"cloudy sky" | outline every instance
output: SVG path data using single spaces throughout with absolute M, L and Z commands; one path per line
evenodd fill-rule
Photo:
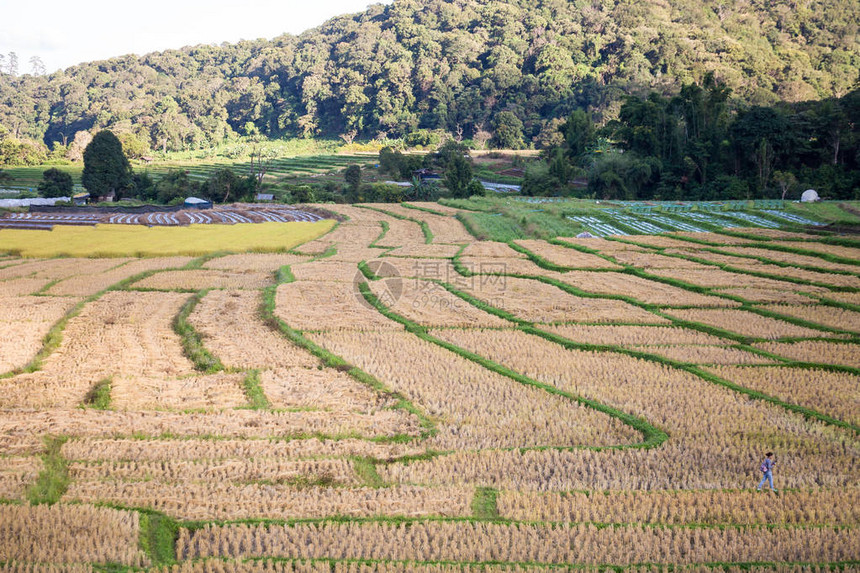
M 211 0 L 147 0 L 139 2 L 116 0 L 10 0 L 0 11 L 0 54 L 17 53 L 20 73 L 31 73 L 30 59 L 37 55 L 44 63 L 49 73 L 79 63 L 132 53 L 139 54 L 203 43 L 235 42 L 241 39 L 272 38 L 284 33 L 296 34 L 322 23 L 332 16 L 363 11 L 369 5 L 376 3 L 390 3 L 390 0 L 243 0 L 239 1 Z

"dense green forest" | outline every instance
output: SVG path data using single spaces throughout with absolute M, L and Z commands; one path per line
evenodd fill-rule
M 531 164 L 526 171 L 523 192 L 530 195 L 586 195 L 604 199 L 641 199 L 690 200 L 773 198 L 797 199 L 803 190 L 814 187 L 826 199 L 860 199 L 860 89 L 839 98 L 770 106 L 732 106 L 730 89 L 706 75 L 702 85 L 688 84 L 672 97 L 653 92 L 646 97 L 626 96 L 617 117 L 600 128 L 585 111 L 575 110 L 560 127 L 558 142 L 545 153 L 545 160 Z
M 106 127 L 118 134 L 128 154 L 208 148 L 242 136 L 289 137 L 399 138 L 421 129 L 438 129 L 481 145 L 546 147 L 558 144 L 558 128 L 575 109 L 587 111 L 599 126 L 617 117 L 625 95 L 676 95 L 684 84 L 702 83 L 707 73 L 732 90 L 733 108 L 842 97 L 857 86 L 860 63 L 857 29 L 860 13 L 856 0 L 396 0 L 392 5 L 375 5 L 360 14 L 339 17 L 301 35 L 215 46 L 207 45 L 87 63 L 51 75 L 0 75 L 0 145 L 6 164 L 39 162 L 49 153 L 77 161 L 93 133 Z

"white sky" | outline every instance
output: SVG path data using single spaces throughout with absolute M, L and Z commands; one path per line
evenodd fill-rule
M 42 59 L 49 73 L 82 62 L 100 60 L 131 53 L 140 54 L 198 44 L 216 44 L 263 38 L 269 39 L 285 33 L 296 34 L 321 24 L 329 18 L 337 15 L 361 12 L 369 5 L 379 3 L 389 4 L 391 0 L 207 0 L 145 0 L 136 2 L 125 0 L 9 0 L 0 12 L 0 54 L 17 53 L 19 74 L 31 73 L 30 58 L 36 56 Z

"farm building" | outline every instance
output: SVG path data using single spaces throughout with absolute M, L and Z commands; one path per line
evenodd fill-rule
M 85 205 L 89 202 L 90 194 L 86 192 L 83 192 L 73 195 L 72 199 L 75 205 L 82 206 L 80 205 Z
M 258 193 L 255 198 L 256 201 L 273 201 L 274 199 L 274 195 L 272 194 L 262 193 Z

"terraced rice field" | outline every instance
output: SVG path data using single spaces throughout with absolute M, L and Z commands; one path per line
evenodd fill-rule
M 719 234 L 701 231 L 723 211 L 678 225 L 682 213 L 629 213 L 598 222 L 606 238 L 485 242 L 472 240 L 451 207 L 329 206 L 347 218 L 323 236 L 307 235 L 303 244 L 258 253 L 239 248 L 198 256 L 95 258 L 0 257 L 0 571 L 39 572 L 267 573 L 308 572 L 546 573 L 561 572 L 831 573 L 860 571 L 860 284 L 860 242 L 778 231 Z M 775 451 L 777 493 L 754 491 L 765 451 Z M 610 234 L 644 225 L 653 235 Z

